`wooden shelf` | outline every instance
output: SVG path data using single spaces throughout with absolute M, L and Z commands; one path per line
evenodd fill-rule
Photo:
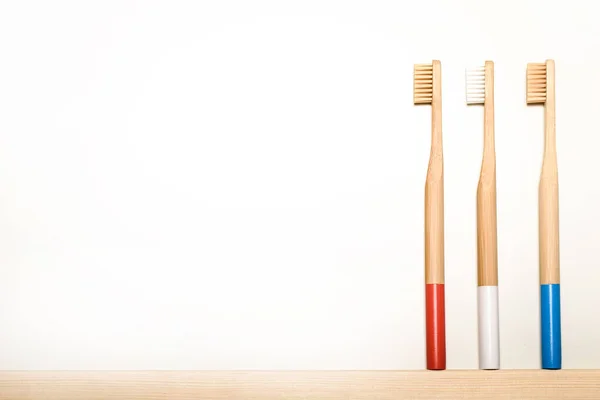
M 600 370 L 566 370 L 556 371 L 534 370 L 504 370 L 498 371 L 450 370 L 437 372 L 427 371 L 0 371 L 0 399 L 21 400 L 42 399 L 46 400 L 143 399 L 201 399 L 280 400 L 284 399 L 331 400 L 468 399 L 600 399 Z

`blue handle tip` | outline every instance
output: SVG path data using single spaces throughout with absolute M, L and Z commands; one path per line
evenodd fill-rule
M 560 284 L 545 284 L 541 286 L 541 331 L 542 353 L 542 369 L 561 369 L 562 365 L 561 336 L 560 299 Z

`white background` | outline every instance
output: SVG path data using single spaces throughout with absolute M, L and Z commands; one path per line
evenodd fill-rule
M 600 218 L 598 103 L 600 30 L 592 2 L 578 1 L 253 1 L 4 1 L 0 7 L 0 369 L 424 369 L 423 195 L 430 140 L 430 108 L 412 106 L 412 67 L 435 58 L 442 60 L 445 163 L 447 347 L 449 368 L 477 368 L 475 196 L 482 151 L 482 108 L 464 105 L 464 67 L 496 61 L 496 113 L 501 336 L 501 356 L 503 368 L 539 368 L 537 217 L 537 188 L 543 145 L 543 109 L 525 105 L 525 64 L 555 58 L 557 74 L 557 125 L 560 179 L 563 340 L 564 368 L 600 368 L 598 303 Z

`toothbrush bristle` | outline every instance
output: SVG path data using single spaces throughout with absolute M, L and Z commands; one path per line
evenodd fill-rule
M 414 64 L 414 104 L 431 104 L 433 95 L 433 64 Z
M 546 76 L 546 63 L 529 63 L 527 66 L 527 94 L 526 99 L 529 104 L 538 103 L 544 103 L 546 100 L 546 87 L 547 83 Z
M 485 66 L 480 66 L 482 67 L 468 68 L 466 71 L 466 100 L 467 104 L 483 104 L 485 100 Z

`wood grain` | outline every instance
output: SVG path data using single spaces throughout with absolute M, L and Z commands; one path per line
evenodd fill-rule
M 497 248 L 496 173 L 496 162 L 494 128 L 494 66 L 492 61 L 485 61 L 485 88 L 484 111 L 484 150 L 477 192 L 477 233 L 478 255 L 478 286 L 498 286 Z
M 168 371 L 92 372 L 83 371 L 15 372 L 0 372 L 0 400 L 134 400 L 179 400 L 183 399 L 246 400 L 258 399 L 265 400 L 339 400 L 464 399 L 580 399 L 597 399 L 600 392 L 600 370 L 566 370 L 556 371 L 540 370 L 456 371 L 297 371 Z
M 560 284 L 559 247 L 559 214 L 558 191 L 558 175 L 556 145 L 555 116 L 555 72 L 553 60 L 546 60 L 546 96 L 544 108 L 545 120 L 545 139 L 543 163 L 539 187 L 539 240 L 540 284 Z
M 444 284 L 444 194 L 442 128 L 442 98 L 441 65 L 439 61 L 433 60 L 433 90 L 431 106 L 432 110 L 432 127 L 430 156 L 425 187 L 425 276 L 426 284 Z

